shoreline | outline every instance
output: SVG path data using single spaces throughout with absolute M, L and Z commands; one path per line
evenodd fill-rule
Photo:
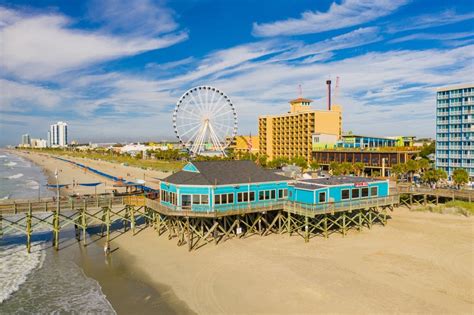
M 135 262 L 128 253 L 120 253 L 120 248 L 116 246 L 115 241 L 111 244 L 114 254 L 104 258 L 102 249 L 106 241 L 101 238 L 96 239 L 94 235 L 88 234 L 89 241 L 93 240 L 94 244 L 72 250 L 66 245 L 61 245 L 58 255 L 73 255 L 76 263 L 86 276 L 98 282 L 107 299 L 118 314 L 134 313 L 147 314 L 154 314 L 158 311 L 162 314 L 195 314 L 186 303 L 178 298 L 171 287 L 159 282 L 152 281 L 137 267 Z M 27 160 L 43 171 L 49 183 L 55 182 L 54 170 L 47 168 L 52 166 L 37 162 L 42 158 L 47 159 L 53 158 L 48 156 L 34 156 L 25 153 L 19 154 L 13 150 L 9 150 L 9 152 Z M 62 161 L 61 172 L 68 179 L 72 178 L 70 172 L 79 178 L 79 173 L 86 175 L 80 178 L 97 179 L 98 175 L 89 172 L 85 173 L 69 164 Z M 66 189 L 61 189 L 61 196 L 68 196 Z M 71 236 L 65 243 L 75 243 Z M 111 237 L 117 237 L 116 231 Z M 47 251 L 56 254 L 51 249 Z M 55 189 L 49 188 L 49 190 L 55 191 Z

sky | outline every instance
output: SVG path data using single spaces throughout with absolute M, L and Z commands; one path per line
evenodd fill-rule
M 418 137 L 435 137 L 436 87 L 473 82 L 474 36 L 474 5 L 472 1 L 400 0 L 348 0 L 344 1 L 276 0 L 180 0 L 172 1 L 132 0 L 8 1 L 0 0 L 0 145 L 20 143 L 22 133 L 28 133 L 35 138 L 46 138 L 49 125 L 57 121 L 67 121 L 70 139 L 82 142 L 143 141 L 174 140 L 172 113 L 178 99 L 187 89 L 200 85 L 211 85 L 225 92 L 232 100 L 238 114 L 239 134 L 258 133 L 258 115 L 283 113 L 289 110 L 288 101 L 299 96 L 300 84 L 303 96 L 314 100 L 312 106 L 316 109 L 326 108 L 326 80 L 339 81 L 335 102 L 343 107 L 343 131 L 375 136 L 414 135 Z

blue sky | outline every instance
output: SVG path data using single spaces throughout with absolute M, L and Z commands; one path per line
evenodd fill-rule
M 226 92 L 235 104 L 239 119 L 239 134 L 256 134 L 258 115 L 286 112 L 288 108 L 288 101 L 298 95 L 298 84 L 302 85 L 303 95 L 314 100 L 313 108 L 325 108 L 325 79 L 340 77 L 339 91 L 336 101 L 343 106 L 343 130 L 382 136 L 407 134 L 422 137 L 435 135 L 435 93 L 436 87 L 473 81 L 474 33 L 474 6 L 471 1 L 348 0 L 344 1 L 275 0 L 271 1 L 231 0 L 128 1 L 110 0 L 75 1 L 0 1 L 0 145 L 19 143 L 22 133 L 45 138 L 49 124 L 59 120 L 68 121 L 71 139 L 83 141 L 117 141 L 173 139 L 171 116 L 174 105 L 182 93 L 195 85 L 212 85 Z

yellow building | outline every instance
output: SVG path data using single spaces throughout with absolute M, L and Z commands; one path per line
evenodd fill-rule
M 312 138 L 313 134 L 321 134 L 336 135 L 340 140 L 342 132 L 342 114 L 341 107 L 337 105 L 333 105 L 330 110 L 315 110 L 310 107 L 312 100 L 301 98 L 290 101 L 290 112 L 279 115 L 267 115 L 259 117 L 259 137 L 260 153 L 267 155 L 270 160 L 276 157 L 285 157 L 290 158 L 298 156 L 304 157 L 311 162 L 312 148 Z
M 236 153 L 244 153 L 248 152 L 253 153 L 258 153 L 259 151 L 259 137 L 257 136 L 246 136 L 240 135 L 235 137 L 232 141 L 229 146 L 229 149 L 231 149 Z

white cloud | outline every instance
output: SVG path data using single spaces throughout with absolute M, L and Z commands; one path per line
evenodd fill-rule
M 452 24 L 472 19 L 474 18 L 474 13 L 470 12 L 465 14 L 459 14 L 453 10 L 447 10 L 440 13 L 432 14 L 428 14 L 416 16 L 393 24 L 388 27 L 387 30 L 389 33 L 393 33 L 411 30 L 424 29 L 441 26 Z
M 10 10 L 2 9 L 2 15 L 8 14 L 9 18 L 5 24 L 0 30 L 2 32 L 0 61 L 3 68 L 9 73 L 28 80 L 46 79 L 71 70 L 79 69 L 97 62 L 109 60 L 170 46 L 186 39 L 187 33 L 174 33 L 155 38 L 145 37 L 128 37 L 107 35 L 97 31 L 86 31 L 70 28 L 71 20 L 64 16 L 48 14 L 28 16 Z
M 389 41 L 389 43 L 397 43 L 415 40 L 437 40 L 444 41 L 449 40 L 460 39 L 474 36 L 473 32 L 463 32 L 459 33 L 417 33 L 397 38 L 394 39 Z
M 253 35 L 261 37 L 299 35 L 304 34 L 319 33 L 363 24 L 377 19 L 390 14 L 401 6 L 405 5 L 409 1 L 405 0 L 346 0 L 339 4 L 333 2 L 327 12 L 317 12 L 308 11 L 303 13 L 299 19 L 290 19 L 268 23 L 254 23 L 253 28 Z
M 35 106 L 50 108 L 58 105 L 65 96 L 65 94 L 43 87 L 31 84 L 21 83 L 3 79 L 0 79 L 0 109 L 3 111 L 11 110 L 16 111 L 24 111 L 27 109 L 23 104 L 28 103 L 32 107 L 37 107 Z
M 130 0 L 126 1 L 120 0 L 94 0 L 89 2 L 89 16 L 92 21 L 101 23 L 101 27 L 107 31 L 143 35 L 160 34 L 170 32 L 177 29 L 178 25 L 174 19 L 174 14 L 172 10 L 152 0 Z

